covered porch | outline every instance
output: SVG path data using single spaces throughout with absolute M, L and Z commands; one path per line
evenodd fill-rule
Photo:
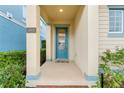
M 64 87 L 74 87 L 72 88 L 77 87 L 81 88 L 84 87 L 88 87 L 95 84 L 95 82 L 94 81 L 90 81 L 89 83 L 89 81 L 85 79 L 85 77 L 81 72 L 81 71 L 74 62 L 65 63 L 65 62 L 60 63 L 53 61 L 55 62 L 47 62 L 49 61 L 45 62 L 45 64 L 43 64 L 43 65 L 40 69 L 41 73 L 40 71 L 39 79 L 36 80 L 32 80 L 27 83 L 27 86 L 34 87 L 41 87 L 41 88 L 45 87 L 49 88 L 52 87 L 56 88 L 53 86 Z
M 40 6 L 27 6 L 27 16 L 26 20 L 27 26 L 27 63 L 26 86 L 31 87 L 41 86 L 46 85 L 55 85 L 59 86 L 61 85 L 84 86 L 88 86 L 93 85 L 97 78 L 98 68 L 98 6 L 87 6 L 81 5 L 83 6 L 74 5 L 68 6 L 70 5 L 60 5 L 54 6 L 46 5 L 42 5 Z M 47 30 L 46 49 L 46 62 L 40 68 L 40 17 L 42 17 L 43 18 L 47 25 Z M 68 34 L 62 35 L 62 32 L 60 36 L 64 36 L 65 40 L 64 43 L 67 49 L 68 50 L 62 50 L 58 52 L 57 52 L 59 48 L 57 48 L 60 42 L 58 44 L 59 38 L 59 34 L 57 34 L 57 31 L 58 27 L 61 28 L 65 28 L 68 32 Z M 64 42 L 61 39 L 62 43 Z M 65 60 L 66 58 L 66 61 L 62 61 Z M 62 51 L 67 51 L 65 52 Z M 67 55 L 65 56 L 62 55 Z

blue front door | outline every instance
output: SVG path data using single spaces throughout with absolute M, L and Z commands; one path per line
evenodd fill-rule
M 68 28 L 61 27 L 57 27 L 56 30 L 56 59 L 68 59 Z

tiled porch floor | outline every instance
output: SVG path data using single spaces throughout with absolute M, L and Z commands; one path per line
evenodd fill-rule
M 88 82 L 89 81 L 86 81 L 80 70 L 76 65 L 74 62 L 65 63 L 61 63 L 60 61 L 60 63 L 52 62 L 46 62 L 41 68 L 41 72 L 39 80 L 31 81 L 29 82 L 35 85 L 89 85 Z

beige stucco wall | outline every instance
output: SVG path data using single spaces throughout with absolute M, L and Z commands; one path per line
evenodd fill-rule
M 87 64 L 88 60 L 88 40 L 87 36 L 88 38 L 88 34 L 87 30 L 88 32 L 88 28 L 87 23 L 88 25 L 87 20 L 87 15 L 88 17 L 87 12 L 87 7 L 81 7 L 80 10 L 79 10 L 74 23 L 75 25 L 75 33 L 74 31 L 75 37 L 75 61 L 78 67 L 79 67 L 83 74 L 86 72 L 88 63 Z
M 104 5 L 100 5 L 99 8 L 99 55 L 103 54 L 101 53 L 103 52 L 107 49 L 115 50 L 117 47 L 122 48 L 124 48 L 124 41 L 123 43 L 124 39 L 123 37 L 112 37 L 108 36 L 109 28 L 109 11 L 108 6 Z
M 75 61 L 78 66 L 82 72 L 83 74 L 87 74 L 89 76 L 96 76 L 98 71 L 98 6 L 84 6 L 86 7 L 81 7 L 77 15 L 74 24 L 75 22 Z

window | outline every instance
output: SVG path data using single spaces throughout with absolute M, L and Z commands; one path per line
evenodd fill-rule
M 124 29 L 123 26 L 124 28 L 123 23 L 124 20 L 123 19 L 124 10 L 118 9 L 110 9 L 109 12 L 109 33 L 123 33 L 124 31 L 123 31 Z
M 41 44 L 41 48 L 45 48 L 46 46 L 46 40 L 47 36 L 46 38 L 47 34 L 47 24 L 43 18 L 41 16 L 40 19 L 40 36 Z
M 47 28 L 47 24 L 41 16 L 40 21 L 40 36 L 42 40 L 46 40 Z

